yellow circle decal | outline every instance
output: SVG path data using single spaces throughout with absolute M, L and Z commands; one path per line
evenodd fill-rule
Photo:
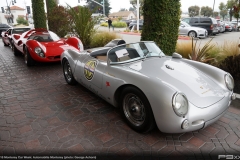
M 87 79 L 90 80 L 93 78 L 96 66 L 97 66 L 97 61 L 95 60 L 90 60 L 85 64 L 84 69 L 84 74 Z

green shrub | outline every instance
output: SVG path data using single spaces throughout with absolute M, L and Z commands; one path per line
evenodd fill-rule
M 127 24 L 125 22 L 119 21 L 113 21 L 112 24 L 115 28 L 122 28 L 127 27 Z M 107 27 L 108 27 L 108 23 L 106 22 L 104 22 L 100 24 L 100 26 Z
M 107 27 L 108 27 L 108 23 L 104 22 L 100 24 L 100 26 Z
M 58 6 L 54 8 L 48 13 L 48 22 L 49 30 L 50 30 L 56 33 L 58 36 L 63 37 L 69 32 L 70 32 L 70 25 L 69 21 L 70 17 L 67 9 L 62 6 Z
M 122 28 L 127 27 L 127 26 L 126 22 L 120 21 L 113 21 L 113 23 L 112 23 L 115 28 Z
M 101 47 L 105 45 L 109 42 L 114 39 L 117 39 L 122 38 L 114 32 L 108 32 L 104 31 L 102 32 L 96 32 L 96 33 L 92 35 L 91 40 L 90 48 L 99 47 Z
M 90 47 L 91 39 L 92 35 L 96 32 L 96 29 L 94 27 L 96 23 L 94 19 L 91 18 L 92 13 L 90 11 L 87 7 L 78 6 L 73 8 L 72 7 L 68 5 L 70 17 L 71 17 L 70 25 L 70 29 L 73 34 L 77 35 L 77 37 L 81 40 L 83 44 L 86 49 Z
M 176 52 L 182 55 L 184 59 L 185 58 L 190 59 L 197 61 L 208 63 L 212 63 L 215 62 L 215 54 L 219 53 L 219 49 L 213 44 L 211 44 L 212 39 L 210 39 L 202 48 L 201 45 L 201 41 L 199 42 L 198 40 L 194 42 L 193 39 L 191 41 L 187 41 L 181 42 L 181 41 L 177 43 L 176 48 Z
M 20 24 L 27 25 L 28 26 L 29 25 L 27 20 L 26 20 L 22 17 L 20 17 L 16 19 L 17 23 Z
M 219 69 L 220 68 L 225 71 L 230 73 L 233 77 L 235 82 L 234 92 L 239 93 L 240 95 L 240 53 L 239 55 L 231 56 L 226 57 L 219 65 Z

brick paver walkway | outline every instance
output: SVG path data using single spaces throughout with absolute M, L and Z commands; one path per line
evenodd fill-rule
M 62 70 L 60 63 L 52 64 L 41 64 L 28 68 L 24 63 L 23 56 L 15 57 L 9 47 L 4 47 L 0 41 L 0 155 L 79 155 L 97 156 L 97 159 L 105 155 L 110 156 L 116 156 L 115 159 L 147 159 L 146 156 L 151 156 L 155 159 L 163 158 L 168 159 L 172 158 L 183 159 L 217 159 L 217 155 L 240 154 L 240 98 L 234 101 L 226 114 L 214 124 L 203 130 L 181 134 L 169 134 L 161 133 L 156 129 L 150 133 L 146 134 L 141 134 L 137 133 L 128 127 L 124 122 L 120 114 L 119 110 L 114 108 L 100 98 L 96 96 L 80 85 L 74 86 L 67 85 L 63 77 Z

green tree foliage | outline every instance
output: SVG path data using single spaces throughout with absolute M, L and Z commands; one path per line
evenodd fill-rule
M 57 6 L 57 5 L 54 0 L 46 0 L 47 11 L 47 15 L 48 23 L 49 30 L 54 31 L 52 30 L 56 30 L 56 28 L 52 28 L 56 26 L 54 24 L 55 22 L 51 20 L 53 20 L 55 19 L 49 18 L 49 15 L 53 15 L 53 16 L 55 15 L 51 14 L 52 10 L 53 12 Z M 55 14 L 59 14 L 57 13 L 55 12 Z
M 131 8 L 130 6 L 129 11 L 135 11 L 135 10 L 132 6 Z
M 143 8 L 144 0 L 139 0 L 139 18 L 142 14 L 143 16 Z M 132 5 L 135 11 L 137 8 L 136 9 L 137 4 L 137 0 L 130 0 L 130 2 Z M 129 9 L 129 11 L 130 11 L 130 10 Z
M 196 6 L 190 6 L 188 9 L 188 13 L 190 17 L 198 16 L 199 14 L 200 7 L 195 5 Z
M 207 6 L 203 6 L 202 8 L 201 6 L 201 15 L 209 17 L 212 15 L 213 11 L 211 7 Z
M 123 8 L 122 8 L 118 11 L 129 11 L 127 9 Z
M 95 23 L 96 23 L 94 19 L 91 18 L 92 13 L 91 12 L 87 7 L 78 6 L 73 8 L 72 7 L 68 5 L 69 13 L 71 17 L 70 25 L 71 27 L 70 29 L 73 34 L 77 35 L 78 38 L 80 38 L 84 46 L 84 48 L 89 48 L 90 46 L 91 39 L 92 35 L 97 31 L 94 28 Z
M 174 52 L 175 52 L 176 43 L 178 38 L 178 33 L 180 21 L 180 7 L 181 5 L 179 0 L 145 0 L 143 6 L 143 11 L 144 21 L 142 33 L 141 40 L 146 41 L 150 40 L 151 41 L 155 41 L 156 43 L 162 50 L 165 54 L 170 55 Z
M 100 5 L 94 2 L 90 1 L 89 1 L 87 6 L 91 11 L 93 13 L 102 13 L 103 15 L 103 7 Z M 109 0 L 104 0 L 105 11 L 105 15 L 108 16 L 110 12 L 110 11 L 112 8 L 110 6 Z M 97 2 L 101 4 L 102 0 L 94 0 Z
M 51 10 L 48 14 L 48 22 L 49 30 L 50 30 L 56 33 L 58 36 L 63 37 L 69 32 L 70 32 L 70 18 L 71 18 L 68 12 L 67 8 L 65 8 L 62 6 L 57 6 Z
M 215 18 L 219 16 L 219 12 L 215 11 L 213 13 L 213 17 L 215 17 Z
M 222 2 L 219 4 L 220 15 L 223 17 L 223 21 L 224 19 L 227 14 L 227 5 Z
M 17 18 L 16 20 L 18 24 L 29 25 L 27 20 L 26 20 L 22 17 Z
M 44 1 L 42 0 L 30 0 L 32 1 L 32 5 L 34 25 L 35 28 L 43 28 L 47 29 L 46 21 L 46 17 L 44 9 Z
M 232 20 L 233 14 L 233 8 L 236 4 L 236 0 L 228 0 L 227 3 L 227 9 L 229 9 L 230 21 Z
M 237 20 L 237 22 L 240 17 L 240 13 L 239 15 L 240 9 L 240 3 L 238 4 L 236 4 L 233 8 L 233 15 Z

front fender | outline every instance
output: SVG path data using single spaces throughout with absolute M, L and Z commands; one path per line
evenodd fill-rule
M 228 90 L 228 89 L 225 83 L 224 76 L 229 73 L 226 72 L 216 67 L 203 63 L 191 60 L 186 59 L 182 59 L 184 62 L 190 65 L 196 69 L 201 71 L 203 73 L 209 77 L 211 77 L 211 79 L 213 79 L 215 83 L 219 84 L 219 86 L 221 86 L 224 90 Z
M 64 59 L 68 60 L 68 61 L 73 72 L 73 74 L 75 70 L 75 66 L 79 58 L 80 54 L 77 50 L 67 49 L 69 50 L 65 50 L 61 55 L 61 64 L 62 64 Z

